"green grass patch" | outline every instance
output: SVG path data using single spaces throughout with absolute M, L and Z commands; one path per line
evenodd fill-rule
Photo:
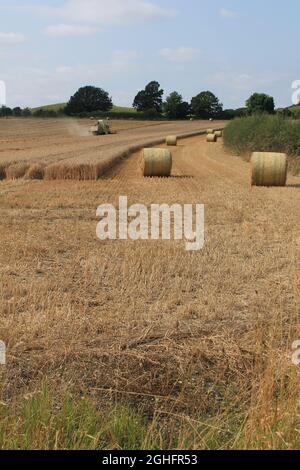
M 296 113 L 300 113 L 300 105 L 298 105 L 294 106 L 296 105 L 292 106 L 288 108 L 291 112 Z
M 111 112 L 120 113 L 131 113 L 136 114 L 137 112 L 135 108 L 128 107 L 114 106 Z
M 58 103 L 56 104 L 46 105 L 34 108 L 31 108 L 32 112 L 41 111 L 41 110 L 46 111 L 56 111 L 56 112 L 61 110 L 65 107 L 67 103 Z M 135 114 L 137 113 L 136 109 L 130 107 L 114 106 L 110 112 L 111 113 L 131 113 Z
M 58 104 L 54 104 L 42 106 L 34 108 L 31 108 L 32 113 L 33 112 L 42 111 L 54 111 L 56 112 L 61 110 L 65 108 L 66 103 L 56 103 Z
M 166 413 L 158 408 L 150 417 L 147 412 L 140 408 L 137 409 L 125 401 L 117 403 L 111 400 L 104 400 L 105 405 L 98 406 L 88 398 L 68 395 L 63 398 L 56 398 L 50 393 L 47 385 L 43 384 L 39 390 L 34 393 L 23 396 L 18 403 L 7 404 L 0 400 L 0 450 L 145 450 L 165 450 L 174 449 L 178 450 L 251 449 L 295 449 L 300 447 L 300 435 L 294 430 L 298 428 L 297 407 L 293 402 L 294 412 L 291 414 L 290 403 L 278 413 L 275 407 L 270 406 L 273 411 L 266 415 L 262 424 L 259 406 L 250 413 L 246 403 L 240 408 L 234 400 L 230 403 L 224 403 L 223 410 L 216 415 L 191 417 L 184 415 Z

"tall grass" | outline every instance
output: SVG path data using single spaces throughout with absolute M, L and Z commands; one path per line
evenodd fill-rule
M 290 394 L 286 384 L 282 384 L 282 390 L 278 391 L 277 404 L 273 400 L 273 384 L 270 376 L 265 376 L 264 384 L 253 397 L 253 403 L 244 403 L 242 407 L 237 406 L 237 400 L 225 403 L 223 411 L 216 415 L 196 416 L 192 418 L 184 415 L 166 414 L 158 409 L 151 417 L 141 409 L 135 409 L 127 402 L 115 403 L 108 401 L 104 407 L 96 406 L 89 398 L 68 395 L 61 399 L 54 399 L 45 382 L 36 392 L 24 396 L 18 403 L 8 404 L 0 400 L 0 450 L 124 450 L 156 450 L 165 449 L 192 450 L 267 449 L 295 449 L 300 447 L 299 420 L 299 405 L 298 396 L 295 392 L 297 385 L 297 376 L 292 378 L 294 393 Z
M 225 129 L 224 134 L 224 141 L 226 146 L 230 148 L 233 152 L 246 158 L 250 156 L 253 151 L 260 151 L 281 152 L 286 153 L 292 158 L 291 163 L 296 172 L 300 170 L 299 162 L 300 152 L 300 120 L 294 120 L 285 118 L 281 116 L 255 115 L 254 116 L 246 117 L 233 120 Z

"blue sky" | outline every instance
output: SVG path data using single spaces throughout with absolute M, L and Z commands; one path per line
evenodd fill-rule
M 266 92 L 274 96 L 277 107 L 291 105 L 291 83 L 300 78 L 298 48 L 300 5 L 299 0 L 209 0 L 35 0 L 0 0 L 0 79 L 7 83 L 7 105 L 35 106 L 65 101 L 81 86 L 89 84 L 102 87 L 112 94 L 114 103 L 120 105 L 131 105 L 136 92 L 151 80 L 158 80 L 167 94 L 177 89 L 187 101 L 202 90 L 210 90 L 216 93 L 226 108 L 242 106 L 253 91 Z

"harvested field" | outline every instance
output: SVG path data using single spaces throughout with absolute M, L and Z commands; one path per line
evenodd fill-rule
M 47 380 L 57 403 L 69 390 L 77 397 L 88 396 L 98 409 L 120 402 L 128 404 L 146 416 L 154 431 L 164 433 L 166 446 L 180 448 L 299 448 L 299 369 L 291 363 L 292 342 L 300 338 L 299 316 L 300 294 L 299 258 L 300 238 L 300 180 L 289 175 L 286 188 L 249 188 L 249 164 L 225 152 L 221 140 L 211 146 L 205 136 L 184 139 L 173 149 L 173 177 L 148 179 L 141 176 L 138 153 L 109 170 L 99 181 L 42 181 L 20 180 L 0 182 L 1 249 L 0 254 L 0 337 L 8 346 L 6 368 L 0 368 L 3 404 L 14 413 L 14 401 L 21 400 Z M 140 203 L 148 206 L 152 203 L 204 203 L 206 208 L 206 241 L 203 251 L 187 253 L 180 241 L 99 241 L 96 237 L 96 207 L 104 203 L 117 204 L 119 195 L 127 195 L 130 203 Z M 46 141 L 32 136 L 31 152 L 46 151 Z M 77 146 L 91 146 L 93 154 L 101 145 L 89 139 L 78 139 Z M 63 152 L 73 140 L 63 137 Z M 59 435 L 55 446 L 61 447 Z
M 88 133 L 92 124 L 90 120 L 60 119 L 10 119 L 0 121 L 0 179 L 5 177 L 12 178 L 23 177 L 30 165 L 42 164 L 44 168 L 42 174 L 45 179 L 64 179 L 91 180 L 97 179 L 119 159 L 127 156 L 133 151 L 156 143 L 163 142 L 168 134 L 188 134 L 206 129 L 207 121 L 157 122 L 119 121 L 110 121 L 112 130 L 116 134 L 96 137 Z M 223 122 L 217 122 L 215 128 L 222 127 Z M 31 178 L 35 173 L 31 172 Z M 39 178 L 42 172 L 38 172 Z

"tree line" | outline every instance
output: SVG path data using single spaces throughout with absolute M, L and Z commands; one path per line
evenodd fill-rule
M 192 98 L 190 102 L 184 101 L 182 95 L 176 91 L 170 93 L 164 101 L 164 91 L 157 81 L 152 81 L 146 85 L 144 89 L 138 92 L 133 101 L 133 107 L 139 115 L 146 115 L 155 118 L 164 117 L 170 119 L 185 119 L 189 118 L 204 119 L 230 119 L 256 113 L 267 113 L 271 114 L 275 112 L 275 105 L 274 100 L 271 96 L 259 93 L 255 93 L 248 99 L 244 108 L 236 109 L 223 109 L 223 105 L 215 94 L 210 91 L 203 91 Z M 70 99 L 66 106 L 58 111 L 44 109 L 40 109 L 33 111 L 28 108 L 22 109 L 18 107 L 12 109 L 8 107 L 4 106 L 0 109 L 0 117 L 26 117 L 30 116 L 43 117 L 56 117 L 60 115 L 76 116 L 110 112 L 113 107 L 113 102 L 108 92 L 100 88 L 92 86 L 86 86 L 80 88 Z

